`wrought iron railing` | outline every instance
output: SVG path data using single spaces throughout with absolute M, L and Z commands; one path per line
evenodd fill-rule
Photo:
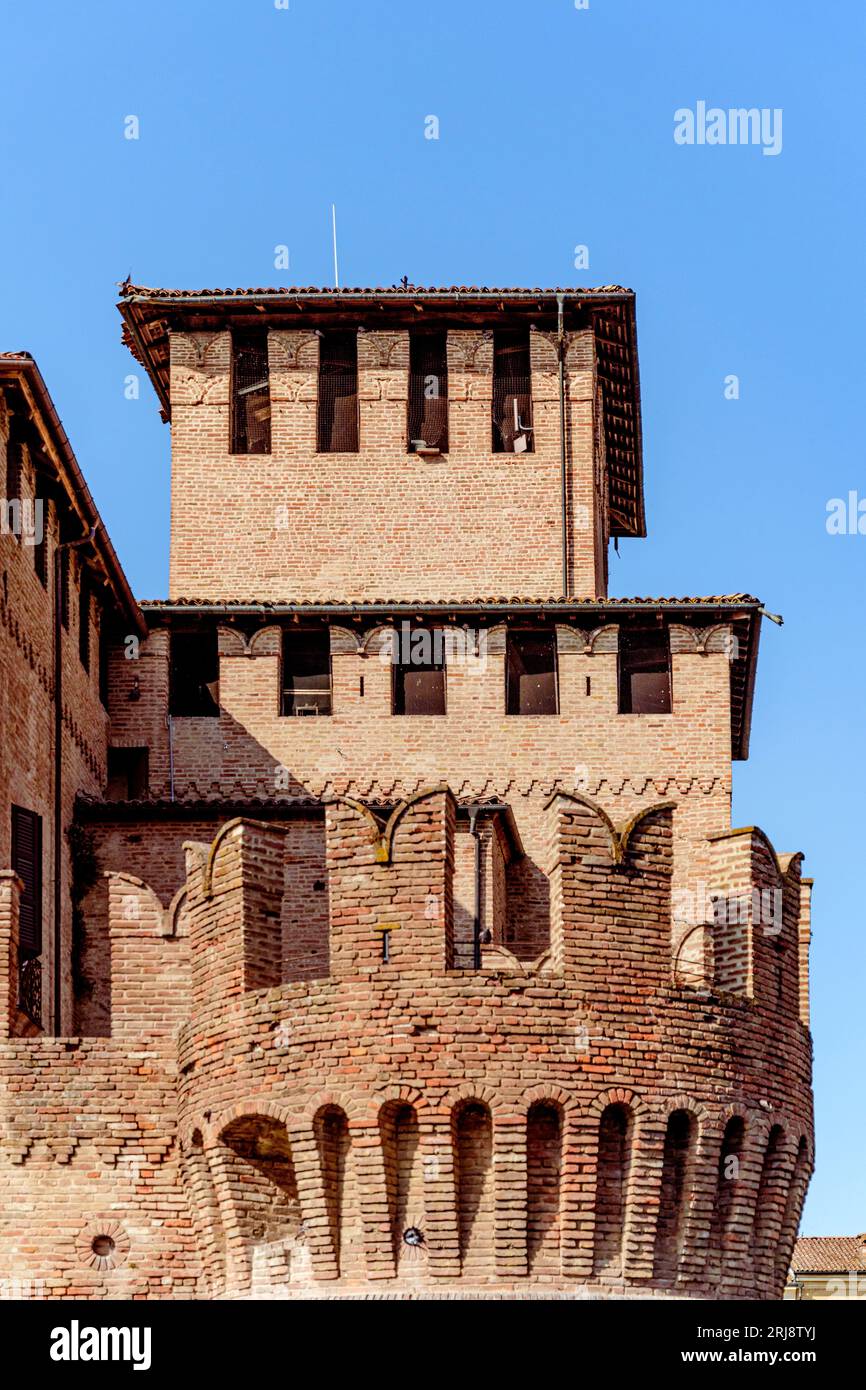
M 42 1027 L 42 962 L 40 957 L 31 957 L 21 963 L 19 975 L 19 1007 L 37 1027 Z

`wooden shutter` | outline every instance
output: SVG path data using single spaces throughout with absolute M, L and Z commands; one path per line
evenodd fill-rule
M 25 885 L 20 901 L 20 951 L 22 960 L 40 955 L 42 946 L 42 819 L 35 813 L 17 806 L 12 806 L 12 866 Z

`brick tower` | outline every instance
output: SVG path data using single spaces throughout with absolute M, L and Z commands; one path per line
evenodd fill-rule
M 6 1094 L 0 1185 L 7 1210 L 29 1201 L 34 1229 L 0 1217 L 0 1244 L 18 1278 L 51 1281 L 51 1293 L 106 1297 L 498 1296 L 779 1298 L 813 1161 L 808 1017 L 809 879 L 755 827 L 730 827 L 731 760 L 747 757 L 761 608 L 749 595 L 617 600 L 606 593 L 610 538 L 645 535 L 634 295 L 628 290 L 446 289 L 166 291 L 125 285 L 120 307 L 127 344 L 152 381 L 173 436 L 170 597 L 130 606 L 121 590 L 100 608 L 107 712 L 97 789 L 82 782 L 70 818 L 69 933 L 54 942 L 59 987 L 53 1033 L 40 1032 L 17 995 L 21 874 L 0 875 L 0 953 L 9 983 L 1 1072 Z

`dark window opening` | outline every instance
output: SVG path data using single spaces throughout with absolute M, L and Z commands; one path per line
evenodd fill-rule
M 528 329 L 517 331 L 495 331 L 493 355 L 493 431 L 492 446 L 494 452 L 520 453 L 533 450 L 530 349 Z
M 48 583 L 48 540 L 49 518 L 49 502 L 44 498 L 42 506 L 42 514 L 41 537 L 33 546 L 33 555 L 34 569 L 43 587 L 47 589 Z
M 442 630 L 417 627 L 410 629 L 406 625 L 401 630 L 396 659 L 393 665 L 392 710 L 395 715 L 431 715 L 438 716 L 446 714 L 446 684 L 444 650 L 444 635 Z
M 87 569 L 81 569 L 79 600 L 79 654 L 81 663 L 85 671 L 89 671 L 90 657 L 90 636 L 91 602 L 90 579 Z
M 63 628 L 68 631 L 70 622 L 70 557 L 68 548 L 61 548 L 60 553 L 60 602 L 61 620 Z
M 408 451 L 413 452 L 423 447 L 448 451 L 448 395 L 447 334 L 443 332 L 410 333 L 410 357 L 408 403 Z
M 17 438 L 11 435 L 7 442 L 6 461 L 5 499 L 7 503 L 15 499 L 20 501 L 23 467 L 23 446 Z
M 231 428 L 232 432 L 231 451 L 236 454 L 271 453 L 271 413 L 267 331 L 232 334 Z
M 19 904 L 19 949 L 21 962 L 40 956 L 42 948 L 42 819 L 37 813 L 12 805 L 12 842 L 11 853 L 13 869 L 25 886 Z
M 668 631 L 665 626 L 635 627 L 621 626 L 619 641 L 619 712 L 636 714 L 671 713 L 671 669 Z
M 286 716 L 309 716 L 330 715 L 332 710 L 330 641 L 328 628 L 318 631 L 304 632 L 287 631 L 283 633 L 281 715 Z
M 214 717 L 219 715 L 219 660 L 216 629 L 191 632 L 176 631 L 171 634 L 170 711 L 174 717 Z
M 556 634 L 549 631 L 514 631 L 508 633 L 506 669 L 506 712 L 510 715 L 554 715 L 558 713 L 558 682 Z
M 116 801 L 145 798 L 148 793 L 149 751 L 146 747 L 122 748 L 108 748 L 107 782 L 106 799 Z
M 320 334 L 317 417 L 317 451 L 326 453 L 357 452 L 359 447 L 358 404 L 357 337 L 356 332 L 329 332 Z
M 103 706 L 107 711 L 109 703 L 109 644 L 107 615 L 102 609 L 97 629 L 98 657 L 99 697 Z

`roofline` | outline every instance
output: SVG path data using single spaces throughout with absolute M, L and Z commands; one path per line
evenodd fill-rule
M 142 600 L 140 605 L 146 619 L 163 614 L 189 615 L 199 612 L 210 615 L 264 617 L 386 615 L 391 613 L 470 612 L 504 614 L 517 611 L 556 614 L 673 611 L 685 613 L 712 610 L 737 612 L 745 610 L 759 614 L 762 601 L 750 595 L 686 599 L 611 599 L 561 598 L 541 599 L 525 598 L 486 600 L 458 599 L 429 601 L 425 600 L 305 602 L 212 602 L 205 600 Z
M 131 589 L 52 399 L 35 359 L 28 353 L 0 354 L 0 382 L 11 380 L 21 383 L 33 416 L 47 423 L 49 436 L 46 440 L 49 455 L 56 466 L 72 505 L 84 522 L 86 529 L 92 532 L 92 543 L 102 561 L 116 600 L 126 616 L 132 619 L 139 634 L 146 635 L 147 624 Z
M 256 301 L 281 303 L 287 299 L 308 300 L 312 302 L 330 299 L 345 301 L 373 302 L 384 297 L 390 300 L 453 302 L 507 300 L 520 302 L 547 299 L 555 300 L 557 295 L 566 295 L 582 300 L 635 300 L 635 290 L 618 286 L 587 288 L 582 287 L 490 288 L 455 287 L 428 288 L 411 286 L 403 287 L 292 287 L 242 290 L 234 289 L 189 291 L 129 285 L 121 287 L 120 309 L 126 303 L 142 302 L 163 303 L 215 303 Z

